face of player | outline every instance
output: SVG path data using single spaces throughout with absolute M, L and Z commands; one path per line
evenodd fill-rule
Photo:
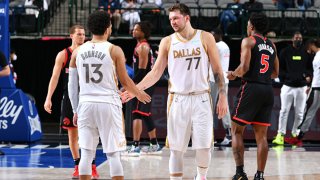
M 180 32 L 184 30 L 186 26 L 187 21 L 191 18 L 187 15 L 185 16 L 181 14 L 179 10 L 176 10 L 169 13 L 169 20 L 172 27 L 175 32 Z
M 80 45 L 84 43 L 85 37 L 85 30 L 83 29 L 75 29 L 75 33 L 71 35 L 72 40 L 77 44 Z
M 252 35 L 253 31 L 253 26 L 250 21 L 250 19 L 247 24 L 247 35 L 250 36 Z
M 142 39 L 144 37 L 144 33 L 142 31 L 140 26 L 136 24 L 133 29 L 133 30 L 132 34 L 133 38 L 138 39 Z

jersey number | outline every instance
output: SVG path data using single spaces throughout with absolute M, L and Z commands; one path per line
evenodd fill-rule
M 262 53 L 261 60 L 261 65 L 264 66 L 264 67 L 260 69 L 260 73 L 266 73 L 267 72 L 269 68 L 269 64 L 268 59 L 269 61 L 269 55 L 263 54 Z
M 197 61 L 195 69 L 197 69 L 198 68 L 201 57 L 196 57 L 192 58 L 187 58 L 184 60 L 189 61 L 188 69 L 186 70 L 190 70 L 192 61 L 195 60 Z
M 99 83 L 101 82 L 103 78 L 103 74 L 102 73 L 99 69 L 101 68 L 102 64 L 90 64 L 92 66 L 88 66 L 90 65 L 88 64 L 83 64 L 83 67 L 85 67 L 86 81 L 86 83 L 89 83 L 90 80 L 94 83 Z M 89 71 L 90 67 L 93 68 L 95 68 L 93 72 L 94 73 L 98 75 L 98 78 L 96 79 L 92 77 L 90 79 L 89 74 Z

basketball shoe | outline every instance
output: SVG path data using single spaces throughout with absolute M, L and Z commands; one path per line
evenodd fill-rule
M 280 145 L 284 145 L 284 135 L 280 133 L 278 133 L 274 140 L 271 142 L 274 144 Z
M 99 175 L 97 171 L 96 166 L 95 164 L 92 164 L 92 175 L 91 179 L 93 179 L 97 180 L 99 177 Z
M 73 174 L 72 175 L 72 179 L 79 179 L 79 172 L 78 165 L 75 165 Z
M 248 180 L 247 176 L 245 172 L 241 172 L 243 173 L 237 173 L 233 176 L 232 180 Z
M 162 149 L 159 145 L 159 144 L 154 145 L 150 144 L 150 145 L 146 147 L 141 149 L 141 154 L 146 155 L 153 155 L 160 154 L 162 153 Z

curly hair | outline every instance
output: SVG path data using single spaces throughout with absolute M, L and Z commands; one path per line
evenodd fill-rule
M 187 15 L 191 16 L 190 10 L 188 6 L 182 3 L 177 3 L 175 4 L 167 10 L 169 10 L 169 12 L 172 12 L 176 10 L 179 10 L 181 14 L 185 16 Z
M 146 21 L 142 21 L 135 24 L 138 25 L 139 25 L 141 29 L 141 30 L 144 34 L 144 38 L 147 39 L 149 39 L 151 35 L 151 31 L 152 25 L 151 26 L 150 22 Z
M 91 15 L 90 13 L 87 24 L 88 29 L 92 34 L 97 35 L 103 35 L 105 32 L 107 28 L 109 28 L 111 23 L 109 14 L 105 11 L 94 11 Z
M 256 31 L 262 34 L 266 32 L 268 29 L 269 25 L 269 21 L 267 17 L 264 13 L 252 13 L 249 19 L 249 20 L 253 26 L 255 30 Z

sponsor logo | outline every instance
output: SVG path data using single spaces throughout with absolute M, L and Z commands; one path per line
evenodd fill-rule
M 15 105 L 13 100 L 9 100 L 9 102 L 7 97 L 4 97 L 0 99 L 0 118 L 12 118 L 11 125 L 15 124 L 22 110 L 23 106 L 21 105 L 19 106 Z

